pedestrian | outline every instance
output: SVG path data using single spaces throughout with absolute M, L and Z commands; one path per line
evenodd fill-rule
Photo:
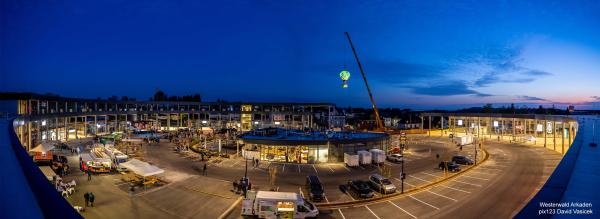
M 90 207 L 93 207 L 94 198 L 95 198 L 93 193 L 91 192 L 90 191 L 89 197 Z
M 207 175 L 206 170 L 207 172 L 207 167 L 206 163 L 204 163 L 203 168 L 203 175 L 206 176 Z
M 88 177 L 88 181 L 92 180 L 91 179 L 91 171 L 88 167 L 87 173 Z
M 133 194 L 135 190 L 135 189 L 134 185 L 130 185 L 129 193 L 130 197 L 134 195 Z
M 237 193 L 238 183 L 235 181 L 233 181 L 233 191 Z
M 88 207 L 89 205 L 89 193 L 85 193 L 84 196 L 85 202 L 85 206 Z
M 436 153 L 436 159 L 439 159 L 439 154 Z
M 256 166 L 259 167 L 259 159 L 257 157 L 256 162 Z

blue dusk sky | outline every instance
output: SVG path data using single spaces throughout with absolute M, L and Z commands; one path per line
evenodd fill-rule
M 175 0 L 121 1 L 41 1 L 1 0 L 0 8 L 0 91 L 11 91 L 45 93 L 49 92 L 69 97 L 105 98 L 114 95 L 148 99 L 158 87 L 170 95 L 201 94 L 207 102 L 219 98 L 231 101 L 308 102 L 330 102 L 342 106 L 369 107 L 369 98 L 359 71 L 343 32 L 348 31 L 351 35 L 378 105 L 382 107 L 408 107 L 418 109 L 451 109 L 492 103 L 498 106 L 513 103 L 517 105 L 575 105 L 579 109 L 600 108 L 600 1 L 354 1 L 181 1 Z M 345 66 L 351 73 L 348 89 L 342 89 L 339 73 Z

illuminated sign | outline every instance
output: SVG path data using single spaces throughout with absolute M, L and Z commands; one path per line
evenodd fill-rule
M 458 126 L 462 126 L 463 124 L 463 120 L 458 120 L 457 122 Z
M 552 133 L 552 122 L 547 122 L 546 129 L 547 133 L 550 134 Z
M 542 132 L 543 130 L 543 125 L 539 124 L 537 124 L 536 131 L 538 132 Z
M 493 125 L 494 127 L 498 127 L 499 125 L 498 121 L 493 121 Z

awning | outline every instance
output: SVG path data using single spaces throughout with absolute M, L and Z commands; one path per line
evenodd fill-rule
M 164 173 L 164 170 L 152 165 L 142 161 L 136 159 L 132 159 L 128 161 L 120 164 L 118 164 L 122 167 L 124 167 L 133 172 L 144 177 L 150 176 L 158 174 Z
M 45 153 L 55 148 L 54 143 L 50 142 L 43 142 L 32 149 L 29 151 L 34 152 L 38 152 Z

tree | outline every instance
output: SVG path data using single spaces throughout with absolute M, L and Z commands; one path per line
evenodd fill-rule
M 164 92 L 159 89 L 156 89 L 155 94 L 153 96 L 153 100 L 156 101 L 163 101 L 167 100 L 167 96 Z
M 483 112 L 486 113 L 492 113 L 493 111 L 493 109 L 492 104 L 488 103 L 489 104 L 485 104 L 483 107 Z

